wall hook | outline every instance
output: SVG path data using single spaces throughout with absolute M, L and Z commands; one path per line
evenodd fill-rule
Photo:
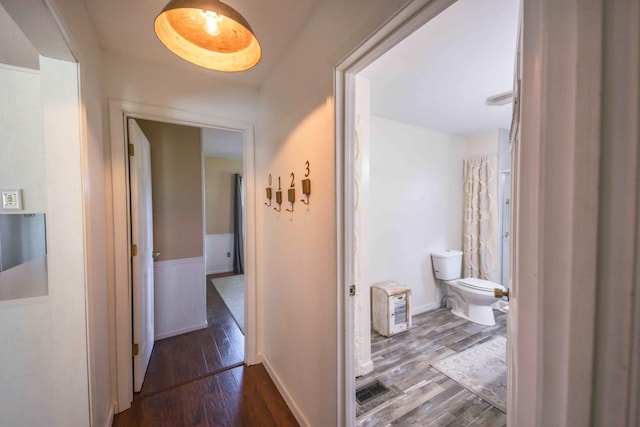
M 309 205 L 309 196 L 311 192 L 311 188 L 310 179 L 303 179 L 302 182 L 302 191 L 306 198 L 301 200 L 305 205 Z
M 266 198 L 268 199 L 268 203 L 265 202 L 265 205 L 269 207 L 271 207 L 272 203 L 272 187 L 271 189 L 272 181 L 272 176 L 273 175 L 269 174 L 268 181 L 268 186 L 266 189 Z
M 268 204 L 266 201 L 264 204 L 269 207 L 271 207 L 272 203 L 272 189 L 271 187 L 267 187 L 266 190 L 266 197 L 268 200 Z
M 288 191 L 288 200 L 291 204 L 291 209 L 288 209 L 287 207 L 286 211 L 290 212 L 294 212 L 295 194 L 295 188 L 289 188 Z
M 282 197 L 282 192 L 283 191 L 280 190 L 276 191 L 276 203 L 278 204 L 278 208 L 273 207 L 275 211 L 279 212 L 281 211 Z

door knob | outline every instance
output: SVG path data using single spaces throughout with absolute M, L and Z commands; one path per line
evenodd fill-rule
M 509 290 L 505 290 L 498 288 L 494 288 L 494 294 L 495 298 L 501 298 L 506 297 L 508 301 L 509 299 Z

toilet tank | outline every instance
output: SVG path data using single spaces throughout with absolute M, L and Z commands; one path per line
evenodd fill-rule
M 451 280 L 460 278 L 462 266 L 462 258 L 463 252 L 456 250 L 444 250 L 431 253 L 435 277 L 441 280 Z

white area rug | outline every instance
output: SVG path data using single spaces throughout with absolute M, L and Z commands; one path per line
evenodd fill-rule
M 455 381 L 502 411 L 506 413 L 507 385 L 506 337 L 495 337 L 490 340 L 448 357 L 432 364 L 432 366 Z
M 242 332 L 244 335 L 244 275 L 236 275 L 227 277 L 210 279 L 212 283 L 222 298 Z

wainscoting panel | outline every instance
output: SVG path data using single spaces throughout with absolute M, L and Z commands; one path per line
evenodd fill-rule
M 161 261 L 154 263 L 155 299 L 155 339 L 157 340 L 181 334 L 206 327 L 206 278 L 203 257 Z
M 224 273 L 233 271 L 233 262 L 234 240 L 233 234 L 212 234 L 206 235 L 205 242 L 206 266 L 206 274 L 211 274 Z M 232 254 L 228 258 L 227 254 Z

